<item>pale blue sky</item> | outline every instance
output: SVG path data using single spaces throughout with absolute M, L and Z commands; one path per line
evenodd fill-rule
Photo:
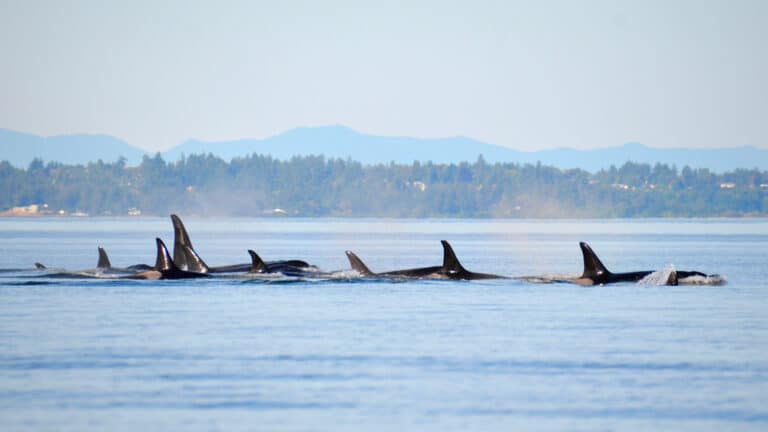
M 164 150 L 188 138 L 211 140 L 268 136 L 299 126 L 342 124 L 366 133 L 425 137 L 466 136 L 522 150 L 562 147 L 597 148 L 637 141 L 655 147 L 721 147 L 751 145 L 768 149 L 768 1 L 444 1 L 373 2 L 351 1 L 30 1 L 0 0 L 0 127 L 45 135 L 86 132 L 112 134 L 146 150 Z

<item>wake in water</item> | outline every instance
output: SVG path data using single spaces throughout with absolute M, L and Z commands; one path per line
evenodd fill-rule
M 663 269 L 649 274 L 636 283 L 639 285 L 662 286 L 667 285 L 709 285 L 714 286 L 726 284 L 726 279 L 719 275 L 701 275 L 697 274 L 684 276 L 677 272 L 674 265 L 670 264 Z
M 691 276 L 686 278 L 678 279 L 678 285 L 707 285 L 718 286 L 727 284 L 727 279 L 723 276 L 715 274 L 716 275 L 708 275 L 704 277 L 700 276 Z

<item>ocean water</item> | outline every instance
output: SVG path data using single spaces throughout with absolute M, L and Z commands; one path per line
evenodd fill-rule
M 606 220 L 570 221 L 274 219 L 184 219 L 197 251 L 212 265 L 248 262 L 247 248 L 256 250 L 264 259 L 302 258 L 327 270 L 349 270 L 344 251 L 353 250 L 375 271 L 440 264 L 442 238 L 450 241 L 465 267 L 474 271 L 512 276 L 577 275 L 582 271 L 578 241 L 588 241 L 609 269 L 616 271 L 674 268 L 723 274 L 728 284 L 667 286 L 628 284 L 587 287 L 562 283 L 536 284 L 518 280 L 451 281 L 299 280 L 218 279 L 170 281 L 143 281 L 54 278 L 32 268 L 35 262 L 69 270 L 95 268 L 98 244 L 106 248 L 115 267 L 154 262 L 154 237 L 173 243 L 169 219 L 0 219 L 0 430 L 107 430 L 430 431 L 465 430 L 620 431 L 657 430 L 768 431 L 768 220 Z

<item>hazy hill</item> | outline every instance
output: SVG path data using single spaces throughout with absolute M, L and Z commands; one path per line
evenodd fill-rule
M 120 139 L 105 135 L 99 135 L 83 134 L 46 137 L 12 131 L 5 129 L 0 129 L 0 160 L 6 160 L 15 166 L 25 168 L 36 157 L 42 158 L 45 162 L 54 161 L 69 164 L 83 164 L 101 159 L 106 162 L 114 162 L 121 156 L 126 158 L 129 165 L 138 165 L 145 152 L 128 144 Z
M 366 135 L 342 126 L 328 126 L 312 128 L 297 128 L 269 138 L 210 142 L 190 140 L 165 153 L 164 157 L 168 160 L 176 160 L 183 154 L 206 153 L 210 152 L 227 160 L 252 153 L 268 154 L 279 159 L 288 159 L 295 155 L 323 155 L 329 158 L 349 158 L 367 164 L 386 163 L 393 161 L 400 163 L 411 163 L 416 160 L 443 163 L 466 161 L 474 162 L 481 153 L 487 160 L 500 161 L 516 160 L 521 153 L 504 147 L 487 144 L 463 137 L 429 139 Z
M 211 153 L 227 160 L 252 153 L 268 154 L 284 160 L 296 155 L 322 154 L 328 157 L 356 160 L 367 164 L 395 162 L 409 164 L 416 160 L 443 163 L 466 161 L 474 162 L 481 153 L 487 162 L 513 162 L 551 165 L 560 168 L 579 168 L 594 172 L 611 165 L 620 166 L 629 161 L 644 163 L 664 163 L 681 168 L 686 165 L 696 168 L 708 168 L 717 172 L 722 172 L 742 168 L 768 169 L 768 151 L 749 147 L 721 149 L 657 149 L 634 143 L 616 147 L 592 150 L 578 150 L 565 148 L 532 152 L 523 152 L 462 137 L 428 139 L 366 135 L 342 126 L 329 126 L 313 128 L 299 128 L 264 139 L 248 139 L 233 141 L 207 141 L 190 140 L 165 153 L 166 160 L 177 160 L 182 153 L 187 154 Z
M 245 139 L 230 141 L 211 141 L 189 140 L 163 154 L 164 160 L 175 161 L 183 155 L 211 153 L 225 160 L 254 153 L 270 155 L 284 161 L 296 155 L 324 155 L 328 158 L 348 158 L 368 164 L 396 162 L 406 164 L 416 161 L 446 163 L 466 161 L 474 162 L 481 153 L 487 162 L 541 163 L 563 169 L 578 168 L 593 172 L 615 165 L 620 166 L 629 161 L 654 164 L 658 162 L 682 167 L 687 165 L 696 168 L 708 168 L 718 173 L 741 168 L 768 169 L 768 151 L 751 147 L 712 149 L 657 149 L 634 143 L 626 144 L 622 146 L 592 150 L 578 150 L 565 148 L 530 152 L 524 152 L 463 137 L 438 138 L 432 139 L 367 135 L 342 126 L 329 126 L 310 128 L 297 128 L 265 139 Z M 57 161 L 69 164 L 84 164 L 95 160 L 114 161 L 121 156 L 126 157 L 129 165 L 139 164 L 144 152 L 119 139 L 103 135 L 72 135 L 43 137 L 0 129 L 0 160 L 7 160 L 17 167 L 26 167 L 34 157 L 41 157 L 46 161 Z

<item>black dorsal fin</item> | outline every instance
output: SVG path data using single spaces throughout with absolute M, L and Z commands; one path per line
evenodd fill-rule
M 110 261 L 106 252 L 105 249 L 99 246 L 98 249 L 98 253 L 99 255 L 97 264 L 97 268 L 103 269 L 107 269 L 112 267 Z
M 580 247 L 583 255 L 584 267 L 582 278 L 591 278 L 593 279 L 600 276 L 611 274 L 603 264 L 591 248 L 586 242 L 580 242 Z
M 155 270 L 162 272 L 171 271 L 179 271 L 178 267 L 176 266 L 171 258 L 166 246 L 160 238 L 156 238 L 157 250 L 157 254 L 155 266 Z
M 184 245 L 182 248 L 185 262 L 186 264 L 186 270 L 198 273 L 209 273 L 210 269 L 206 263 L 202 259 L 190 246 Z
M 194 248 L 183 223 L 179 217 L 175 214 L 170 214 L 174 230 L 174 252 L 173 259 L 178 266 L 182 268 L 188 268 L 188 264 L 186 261 L 186 255 L 184 249 L 185 246 L 193 250 Z
M 363 262 L 358 256 L 351 251 L 347 250 L 345 252 L 352 268 L 363 276 L 370 276 L 375 275 Z
M 40 270 L 45 269 L 47 269 L 47 267 L 43 264 L 39 262 L 35 262 L 35 268 Z
M 255 251 L 249 249 L 248 252 L 252 260 L 252 264 L 251 268 L 249 272 L 252 273 L 268 273 L 269 270 L 265 263 Z
M 466 270 L 461 264 L 455 254 L 450 244 L 445 240 L 441 240 L 442 245 L 444 250 L 443 265 L 443 270 L 451 273 L 455 273 L 466 272 Z

